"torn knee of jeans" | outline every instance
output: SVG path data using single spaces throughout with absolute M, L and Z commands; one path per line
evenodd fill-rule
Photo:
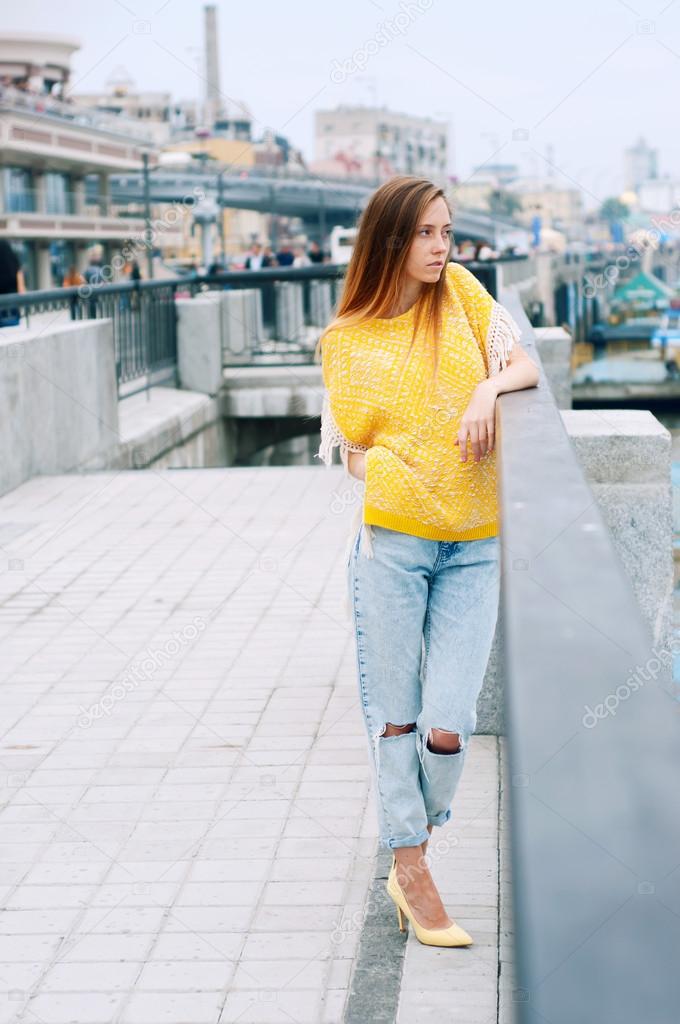
M 372 732 L 373 749 L 376 773 L 380 772 L 380 751 L 381 747 L 380 742 L 380 738 L 391 738 L 410 733 L 416 731 L 416 722 L 410 723 L 400 726 L 396 726 L 389 722 L 386 722 Z
M 443 754 L 452 754 L 460 752 L 463 748 L 463 739 L 459 732 L 436 727 L 432 727 L 427 731 L 426 742 L 427 749 L 434 753 Z
M 416 724 L 415 722 L 402 725 L 395 725 L 387 721 L 384 726 L 382 732 L 379 734 L 387 737 L 404 734 L 412 732 L 416 729 Z

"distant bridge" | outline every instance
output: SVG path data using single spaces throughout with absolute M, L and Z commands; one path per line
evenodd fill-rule
M 259 169 L 218 173 L 211 171 L 179 169 L 154 169 L 149 176 L 150 199 L 152 203 L 180 203 L 196 188 L 200 188 L 211 198 L 228 208 L 255 210 L 266 213 L 300 217 L 307 223 L 314 221 L 322 233 L 337 224 L 346 227 L 355 224 L 370 195 L 377 187 L 376 183 L 326 179 L 317 176 L 301 177 L 286 177 L 266 174 Z M 529 233 L 511 221 L 483 213 L 460 210 L 455 214 L 455 233 L 458 238 L 485 239 L 496 245 L 506 245 L 510 238 L 528 238 Z M 142 173 L 111 176 L 110 183 L 112 200 L 118 203 L 142 203 L 144 190 Z

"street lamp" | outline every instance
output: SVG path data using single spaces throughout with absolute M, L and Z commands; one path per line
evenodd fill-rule
M 150 180 L 149 157 L 148 152 L 142 153 L 143 175 L 143 192 L 145 227 L 145 235 L 147 267 L 147 276 L 150 281 L 153 277 L 153 233 L 151 223 L 150 188 Z
M 225 244 L 224 221 L 223 196 L 223 178 L 224 170 L 220 169 L 217 176 L 217 188 L 218 196 L 217 200 L 218 206 L 218 229 L 220 241 L 220 253 L 222 266 L 226 269 L 226 255 Z

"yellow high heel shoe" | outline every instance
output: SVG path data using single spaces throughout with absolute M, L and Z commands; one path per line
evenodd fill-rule
M 386 889 L 396 906 L 400 931 L 405 932 L 404 915 L 412 925 L 418 940 L 423 944 L 435 946 L 456 947 L 467 946 L 473 944 L 473 939 L 462 927 L 455 923 L 445 928 L 429 929 L 418 923 L 409 906 L 402 888 L 397 881 L 396 870 L 396 858 L 393 854 L 393 861 L 387 881 Z

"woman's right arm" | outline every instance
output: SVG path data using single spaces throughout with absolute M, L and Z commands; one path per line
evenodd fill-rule
M 328 466 L 332 464 L 332 449 L 337 446 L 345 471 L 363 480 L 363 457 L 371 443 L 371 408 L 363 399 L 363 390 L 351 361 L 348 341 L 337 328 L 327 334 L 322 345 L 322 373 L 325 391 L 321 417 L 321 442 L 318 455 Z M 355 460 L 357 455 L 362 456 L 360 461 Z

